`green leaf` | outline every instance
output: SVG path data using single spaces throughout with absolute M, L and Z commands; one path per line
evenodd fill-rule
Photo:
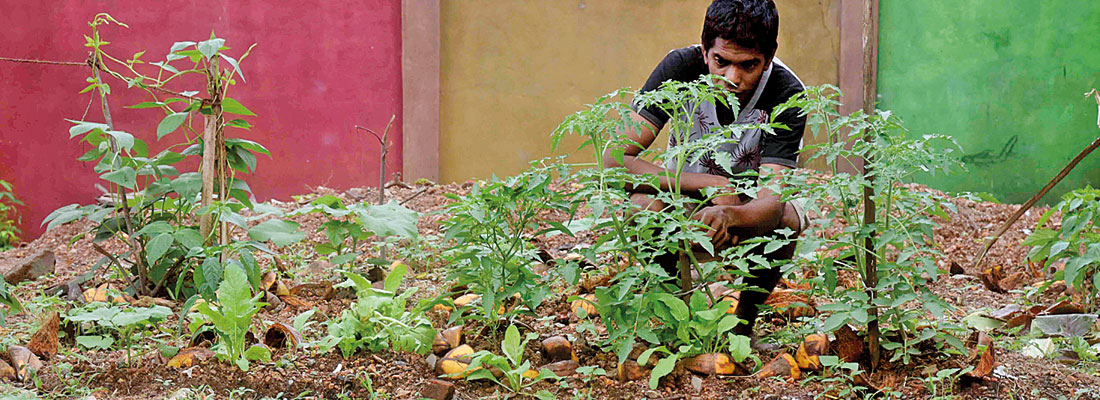
M 686 321 L 689 317 L 689 310 L 686 304 L 680 299 L 668 293 L 657 293 L 655 298 L 665 304 L 670 310 L 674 318 L 680 321 Z
M 658 361 L 656 365 L 651 372 L 649 383 L 649 387 L 652 389 L 656 389 L 660 378 L 667 375 L 672 372 L 679 358 L 679 355 L 671 355 Z
M 222 112 L 227 113 L 249 116 L 254 116 L 257 115 L 244 106 L 238 101 L 234 99 L 230 98 L 224 98 L 222 101 Z
M 173 235 L 169 233 L 161 233 L 149 241 L 146 246 L 146 257 L 149 265 L 154 265 L 161 259 L 168 250 L 174 241 Z
M 230 63 L 230 64 L 235 70 L 237 74 L 241 78 L 242 82 L 246 82 L 246 81 L 240 68 L 237 60 L 225 54 L 219 52 L 218 55 L 223 59 Z
M 384 284 L 384 290 L 392 292 L 396 292 L 401 283 L 403 277 L 407 274 L 408 268 L 406 264 L 402 262 L 397 262 L 385 279 Z
M 185 228 L 174 233 L 174 239 L 183 246 L 189 249 L 203 246 L 203 238 L 199 232 L 192 228 Z
M 225 39 L 216 38 L 212 38 L 212 39 L 200 42 L 196 46 L 198 51 L 208 60 L 212 58 L 225 43 Z
M 730 354 L 734 361 L 739 363 L 745 360 L 751 353 L 750 338 L 743 335 L 736 335 L 732 334 L 729 336 L 730 342 L 729 348 Z
M 352 252 L 350 253 L 342 254 L 331 258 L 330 261 L 332 264 L 339 265 L 348 263 L 355 260 L 359 256 L 359 252 Z M 323 252 L 328 249 L 331 245 L 327 243 L 322 243 L 321 245 L 317 246 L 318 250 L 316 251 L 320 254 L 330 254 L 336 250 L 334 249 L 327 253 Z
M 136 172 L 132 167 L 126 166 L 128 167 L 123 167 L 115 171 L 109 172 L 101 175 L 100 178 L 117 184 L 123 187 L 131 189 L 135 189 L 137 184 L 136 181 Z
M 415 238 L 418 232 L 417 227 L 418 213 L 400 205 L 395 201 L 391 201 L 383 205 L 370 205 L 365 210 L 360 207 L 357 211 L 363 228 L 383 237 L 396 235 L 406 238 Z
M 258 345 L 254 345 L 249 347 L 244 354 L 245 359 L 250 361 L 254 361 L 271 362 L 271 354 L 270 350 L 263 346 Z
M 109 336 L 92 335 L 90 336 L 76 336 L 76 343 L 88 349 L 99 349 L 104 350 L 109 349 L 114 342 L 114 339 Z
M 184 112 L 179 113 L 168 114 L 158 125 L 156 132 L 158 141 L 164 136 L 177 130 L 185 121 L 188 113 Z
M 285 246 L 300 241 L 305 238 L 305 233 L 299 230 L 299 225 L 295 222 L 273 219 L 261 223 L 249 229 L 248 233 L 250 237 L 257 241 L 263 242 L 270 241 L 279 246 Z
M 512 365 L 516 365 L 521 362 L 523 349 L 521 347 L 518 329 L 514 324 L 507 327 L 501 348 L 504 353 L 512 363 Z
M 112 137 L 116 142 L 120 149 L 120 150 L 127 151 L 134 148 L 135 143 L 135 139 L 133 135 L 129 133 L 121 131 L 110 130 L 106 130 L 105 133 Z

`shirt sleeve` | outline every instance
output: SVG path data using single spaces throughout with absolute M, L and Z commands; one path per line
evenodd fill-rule
M 691 56 L 694 52 L 695 48 L 689 48 L 677 49 L 669 52 L 650 74 L 639 94 L 655 90 L 663 83 L 670 80 L 685 81 L 685 74 L 690 67 Z M 642 108 L 636 102 L 630 107 L 653 125 L 659 132 L 671 117 L 657 105 L 652 105 Z
M 775 118 L 775 122 L 785 125 L 788 129 L 776 129 L 774 135 L 764 134 L 761 141 L 761 164 L 776 164 L 793 168 L 797 168 L 797 156 L 801 147 L 806 124 L 806 117 L 799 108 L 792 108 L 784 111 Z M 778 103 L 783 103 L 803 90 L 801 84 L 788 86 L 779 97 Z

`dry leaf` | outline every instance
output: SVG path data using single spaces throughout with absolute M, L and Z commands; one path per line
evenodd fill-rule
M 689 370 L 698 373 L 708 375 L 734 375 L 737 371 L 737 366 L 731 360 L 728 355 L 721 353 L 708 353 L 695 356 L 684 361 L 684 367 Z
M 976 378 L 983 378 L 989 376 L 992 372 L 996 364 L 995 359 L 995 351 L 992 338 L 984 332 L 979 331 L 975 347 L 974 347 L 968 360 L 973 363 L 977 359 L 974 370 L 967 373 L 967 375 Z
M 288 295 L 286 296 L 280 296 L 281 300 L 286 304 L 296 309 L 309 309 L 314 307 L 313 303 L 303 300 L 295 296 Z
M 829 341 L 825 334 L 818 333 L 807 336 L 803 343 L 799 347 L 795 356 L 798 365 L 801 369 L 816 370 L 821 370 L 822 366 L 818 357 L 827 353 Z
M 274 293 L 278 296 L 283 297 L 291 295 L 289 290 L 285 283 L 281 280 L 277 280 L 275 284 L 275 288 Z
M 291 295 L 303 297 L 320 297 L 326 299 L 331 299 L 335 293 L 331 283 L 303 283 L 290 288 L 289 292 Z
M 57 354 L 59 343 L 58 333 L 59 331 L 59 313 L 55 311 L 50 313 L 47 317 L 41 328 L 33 335 L 26 347 L 35 354 L 48 360 Z
M 261 288 L 266 291 L 271 291 L 277 279 L 277 275 L 275 271 L 269 271 L 261 278 Z
M 787 353 L 782 353 L 776 357 L 762 368 L 758 373 L 759 378 L 766 378 L 776 376 L 786 377 L 791 381 L 800 379 L 801 373 L 796 361 L 792 356 Z
M 298 348 L 303 339 L 301 334 L 291 326 L 281 322 L 274 322 L 264 334 L 264 344 L 271 349 L 285 348 L 293 350 Z
M 950 265 L 949 270 L 950 275 L 965 275 L 965 271 L 957 262 L 953 261 L 952 261 Z
M 480 295 L 474 294 L 466 294 L 461 296 L 454 300 L 454 305 L 457 307 L 464 307 L 480 299 Z
M 989 290 L 998 293 L 1006 293 L 1007 291 L 999 285 L 1004 276 L 1004 272 L 1001 265 L 997 265 L 983 271 L 979 275 L 979 277 L 984 286 Z
M 208 348 L 200 347 L 188 347 L 181 350 L 167 362 L 166 367 L 173 368 L 186 368 L 190 367 L 196 363 L 196 361 L 200 362 L 214 356 L 214 352 Z

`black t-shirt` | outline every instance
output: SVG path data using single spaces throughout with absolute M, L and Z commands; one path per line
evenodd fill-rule
M 754 162 L 749 163 L 754 170 L 761 163 L 779 164 L 793 168 L 797 166 L 797 154 L 800 148 L 806 122 L 805 116 L 800 116 L 800 109 L 788 109 L 776 118 L 776 122 L 786 125 L 789 129 L 776 129 L 774 135 L 765 134 L 760 138 Z M 704 61 L 702 48 L 699 44 L 670 51 L 654 70 L 642 88 L 642 92 L 650 91 L 659 87 L 663 82 L 671 80 L 686 82 L 694 81 L 710 73 Z M 773 58 L 771 71 L 758 98 L 752 108 L 760 111 L 763 117 L 770 115 L 775 106 L 782 103 L 804 90 L 804 86 L 797 76 L 777 58 Z M 659 132 L 669 119 L 669 115 L 654 105 L 643 109 L 633 108 L 644 118 L 653 124 Z M 727 125 L 737 120 L 730 108 L 717 105 L 715 110 L 719 124 Z

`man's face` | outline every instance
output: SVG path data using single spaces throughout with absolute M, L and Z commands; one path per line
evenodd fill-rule
M 744 103 L 751 97 L 759 82 L 763 72 L 771 62 L 763 54 L 756 50 L 741 47 L 731 42 L 721 38 L 716 38 L 712 47 L 704 53 L 705 61 L 711 74 L 723 76 L 736 86 L 720 81 L 719 84 L 728 90 L 735 92 L 740 102 Z

